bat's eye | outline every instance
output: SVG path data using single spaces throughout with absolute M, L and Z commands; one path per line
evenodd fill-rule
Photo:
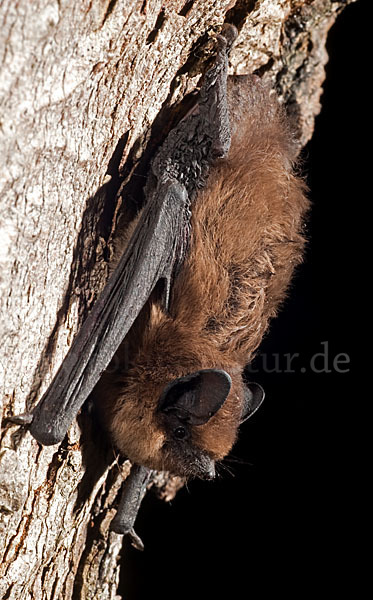
M 187 435 L 187 430 L 182 426 L 178 426 L 175 430 L 174 428 L 173 434 L 176 439 L 180 440 L 184 439 Z

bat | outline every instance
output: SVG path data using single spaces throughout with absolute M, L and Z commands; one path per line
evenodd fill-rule
M 135 518 L 153 470 L 164 470 L 183 477 L 214 478 L 216 463 L 228 454 L 236 440 L 240 424 L 255 412 L 265 397 L 261 385 L 245 381 L 244 368 L 251 361 L 265 332 L 285 297 L 293 271 L 301 261 L 305 241 L 302 228 L 308 205 L 304 182 L 293 170 L 299 148 L 276 94 L 255 75 L 228 76 L 228 55 L 238 31 L 228 24 L 217 37 L 215 61 L 205 75 L 198 97 L 190 112 L 173 128 L 153 158 L 145 187 L 146 204 L 123 237 L 123 251 L 105 287 L 77 335 L 53 382 L 31 415 L 25 417 L 32 435 L 42 444 L 54 444 L 62 440 L 85 400 L 90 396 L 101 421 L 119 452 L 131 460 L 133 467 L 126 481 L 112 530 L 130 535 L 136 548 L 143 545 L 134 530 Z

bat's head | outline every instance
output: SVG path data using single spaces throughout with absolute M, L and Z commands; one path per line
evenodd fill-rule
M 211 479 L 215 476 L 215 462 L 225 457 L 235 442 L 239 425 L 250 416 L 260 404 L 264 396 L 262 388 L 256 384 L 243 384 L 241 373 L 229 375 L 226 370 L 215 368 L 207 368 L 198 370 L 175 378 L 163 385 L 157 385 L 153 378 L 152 385 L 138 372 L 132 384 L 127 385 L 123 399 L 117 403 L 116 408 L 108 423 L 111 434 L 119 450 L 134 462 L 158 470 L 165 470 L 181 477 Z M 157 376 L 161 372 L 158 365 Z
M 166 386 L 159 400 L 158 409 L 166 435 L 167 440 L 164 445 L 164 449 L 168 456 L 169 470 L 206 479 L 211 479 L 215 477 L 215 460 L 221 458 L 229 451 L 234 441 L 239 423 L 249 418 L 258 407 L 264 398 L 264 393 L 261 387 L 256 384 L 249 384 L 244 388 L 243 405 L 238 423 L 236 422 L 238 411 L 224 410 L 223 406 L 226 403 L 232 389 L 232 378 L 224 369 L 214 369 L 203 369 L 176 379 Z M 228 424 L 228 435 L 226 429 Z
M 167 315 L 153 308 L 150 325 L 139 336 L 133 335 L 133 358 L 126 367 L 102 378 L 96 398 L 99 411 L 117 449 L 134 463 L 187 478 L 214 478 L 215 462 L 223 459 L 230 451 L 236 439 L 240 423 L 253 413 L 260 404 L 264 396 L 262 388 L 255 384 L 248 384 L 243 381 L 241 364 L 227 353 L 223 354 L 208 336 L 201 337 L 192 327 L 184 327 Z
M 164 450 L 172 471 L 208 479 L 215 478 L 215 462 L 209 451 L 197 444 L 201 426 L 206 425 L 221 408 L 229 394 L 232 382 L 231 378 L 226 371 L 218 369 L 204 369 L 176 379 L 167 385 L 163 391 L 159 400 L 158 408 L 159 416 L 166 434 Z

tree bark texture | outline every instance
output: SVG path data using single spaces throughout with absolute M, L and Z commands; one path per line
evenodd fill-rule
M 62 445 L 42 448 L 28 433 L 5 419 L 31 409 L 46 389 L 107 277 L 107 256 L 122 209 L 133 204 L 143 180 L 139 166 L 170 125 L 172 107 L 195 88 L 214 50 L 213 38 L 226 20 L 237 25 L 240 33 L 230 57 L 231 73 L 257 73 L 272 80 L 298 125 L 302 147 L 311 137 L 317 112 L 327 57 L 325 46 L 328 30 L 349 0 L 83 0 L 77 3 L 66 0 L 4 0 L 0 7 L 0 341 L 0 400 L 3 404 L 0 458 L 0 599 L 116 599 L 122 537 L 108 530 L 121 483 L 130 470 L 129 462 L 120 463 L 97 434 L 87 411 L 72 425 Z M 172 497 L 179 483 L 160 474 L 154 483 L 166 499 Z

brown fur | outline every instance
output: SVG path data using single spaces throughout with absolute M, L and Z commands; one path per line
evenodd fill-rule
M 157 469 L 166 469 L 180 475 L 180 466 L 168 447 L 162 421 L 157 412 L 158 400 L 166 384 L 176 378 L 201 369 L 218 368 L 226 370 L 232 378 L 232 389 L 222 408 L 205 424 L 193 428 L 192 443 L 214 459 L 222 459 L 230 450 L 235 441 L 243 407 L 242 370 L 252 358 L 269 323 L 285 296 L 294 267 L 301 261 L 304 239 L 301 232 L 303 218 L 307 207 L 302 180 L 293 175 L 292 165 L 296 155 L 296 147 L 276 96 L 255 77 L 228 79 L 232 135 L 232 142 L 228 157 L 212 169 L 206 187 L 197 197 L 192 209 L 192 235 L 188 254 L 181 271 L 174 283 L 169 314 L 165 313 L 156 302 L 151 302 L 129 337 L 130 366 L 122 372 L 104 376 L 96 391 L 104 419 L 116 446 L 133 461 Z

